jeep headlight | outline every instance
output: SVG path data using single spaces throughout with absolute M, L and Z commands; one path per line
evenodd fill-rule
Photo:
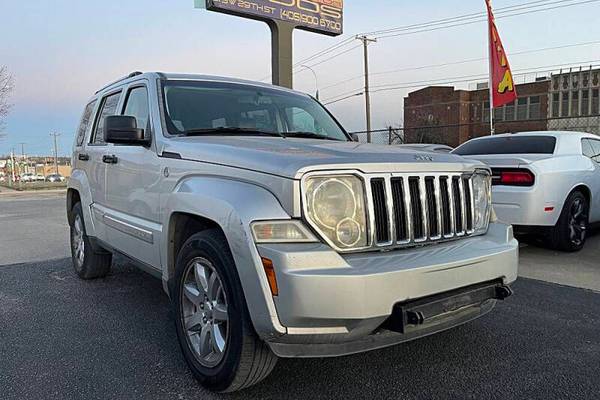
M 346 250 L 367 247 L 368 244 L 364 186 L 361 179 L 353 175 L 341 175 L 339 176 L 314 176 L 306 179 L 304 188 L 306 216 L 310 224 L 317 229 L 331 245 L 337 248 Z
M 488 171 L 483 170 L 479 170 L 474 173 L 472 180 L 473 186 L 473 193 L 474 211 L 473 222 L 474 230 L 476 234 L 486 233 L 488 228 L 491 216 L 492 201 L 491 186 L 491 177 Z

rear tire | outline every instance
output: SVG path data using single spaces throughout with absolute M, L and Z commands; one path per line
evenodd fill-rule
M 71 211 L 70 226 L 70 237 L 72 260 L 75 271 L 80 278 L 86 280 L 105 277 L 109 273 L 112 262 L 112 254 L 107 252 L 95 252 L 86 232 L 81 203 L 76 203 Z
M 234 262 L 225 237 L 219 230 L 208 230 L 192 235 L 184 244 L 178 254 L 174 280 L 172 285 L 173 293 L 172 297 L 177 334 L 184 357 L 196 379 L 209 390 L 220 392 L 232 392 L 244 389 L 256 384 L 268 376 L 277 362 L 277 358 L 255 332 L 251 322 L 244 295 Z
M 587 234 L 589 214 L 589 205 L 585 196 L 580 191 L 575 191 L 568 196 L 558 221 L 556 225 L 549 230 L 549 245 L 554 249 L 569 252 L 576 252 L 581 250 L 584 246 L 587 238 Z

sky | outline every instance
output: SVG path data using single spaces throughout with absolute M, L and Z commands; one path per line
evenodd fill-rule
M 4 138 L 0 138 L 0 154 L 7 154 L 13 146 L 20 153 L 23 141 L 27 155 L 52 154 L 52 132 L 59 133 L 59 154 L 68 156 L 83 108 L 88 98 L 103 85 L 135 70 L 200 73 L 260 80 L 270 75 L 270 35 L 267 24 L 193 8 L 194 0 L 114 0 L 92 1 L 70 0 L 0 0 L 0 65 L 6 65 L 14 77 L 15 88 L 11 101 L 14 105 L 6 125 Z M 373 129 L 402 125 L 404 96 L 431 81 L 487 73 L 487 61 L 481 60 L 458 64 L 453 62 L 485 58 L 487 54 L 487 30 L 485 22 L 383 39 L 369 46 L 372 85 L 393 84 L 415 87 L 372 94 Z M 600 41 L 600 2 L 595 1 L 579 5 L 501 19 L 497 23 L 514 71 L 554 65 L 575 66 L 593 61 L 600 64 L 600 43 L 510 56 L 524 51 L 589 42 Z M 294 55 L 297 62 L 359 33 L 409 25 L 485 11 L 484 0 L 345 0 L 344 36 L 336 38 L 297 30 L 294 37 Z M 306 63 L 316 71 L 321 99 L 326 102 L 362 91 L 363 56 L 357 42 Z M 364 99 L 358 96 L 331 104 L 329 108 L 349 131 L 365 130 Z M 295 75 L 295 89 L 315 94 L 315 77 L 307 69 L 297 68 Z M 533 0 L 494 0 L 494 8 L 516 6 Z M 465 82 L 454 86 L 471 89 L 476 82 Z M 413 68 L 446 63 L 453 64 L 441 67 Z M 532 76 L 522 77 L 515 73 L 517 83 Z M 328 61 L 328 57 L 343 51 L 347 52 Z

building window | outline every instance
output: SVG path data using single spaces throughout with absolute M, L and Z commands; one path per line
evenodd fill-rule
M 599 115 L 600 113 L 599 89 L 593 89 L 592 92 L 592 102 L 591 100 L 592 108 L 592 115 Z
M 581 109 L 581 116 L 585 116 L 589 115 L 589 104 L 590 106 L 589 97 L 589 90 L 585 90 L 582 92 Z
M 519 98 L 517 101 L 517 120 L 526 120 L 527 118 L 527 107 L 528 99 L 526 98 Z
M 568 117 L 569 115 L 569 92 L 561 92 L 561 117 Z
M 571 94 L 571 110 L 570 115 L 573 116 L 579 116 L 579 91 L 572 91 Z
M 490 122 L 490 102 L 488 101 L 486 103 L 485 101 L 483 105 L 482 120 L 484 122 Z
M 529 119 L 532 120 L 540 119 L 541 117 L 541 100 L 540 96 L 533 96 L 529 98 Z
M 560 94 L 558 93 L 553 93 L 552 98 L 552 116 L 555 117 L 559 117 L 560 101 Z
M 506 105 L 505 114 L 505 120 L 508 121 L 514 121 L 515 119 L 515 103 L 510 103 Z
M 503 107 L 499 107 L 501 108 L 496 108 L 494 111 L 494 120 L 497 121 L 504 121 L 504 112 L 505 108 Z

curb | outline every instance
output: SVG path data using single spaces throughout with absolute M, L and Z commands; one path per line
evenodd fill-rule
M 58 189 L 42 190 L 44 189 L 38 190 L 27 190 L 21 191 L 9 189 L 8 191 L 0 191 L 0 197 L 15 197 L 31 195 L 46 194 L 66 194 L 67 189 Z

